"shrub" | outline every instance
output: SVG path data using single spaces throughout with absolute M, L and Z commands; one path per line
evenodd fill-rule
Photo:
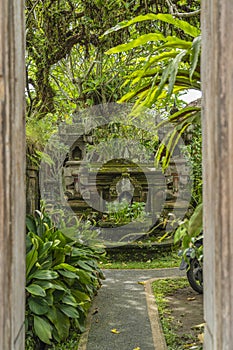
M 65 340 L 69 335 L 72 326 L 81 333 L 85 328 L 85 318 L 90 305 L 91 300 L 96 293 L 100 285 L 100 280 L 103 276 L 97 264 L 100 254 L 103 254 L 103 250 L 96 251 L 95 249 L 81 244 L 77 227 L 67 227 L 67 234 L 64 226 L 62 230 L 57 228 L 47 214 L 37 211 L 35 216 L 27 216 L 26 257 L 26 337 L 33 338 L 35 342 L 39 347 L 44 343 L 49 345 L 53 342 L 59 342 Z

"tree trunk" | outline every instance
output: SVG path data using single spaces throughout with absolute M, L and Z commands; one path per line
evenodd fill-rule
M 25 191 L 24 187 L 25 165 L 25 140 L 24 109 L 24 72 L 25 68 L 24 61 L 24 4 L 22 0 L 0 0 L 0 112 L 1 116 L 0 133 L 0 349 L 5 350 L 20 350 L 24 349 L 24 321 L 25 265 Z

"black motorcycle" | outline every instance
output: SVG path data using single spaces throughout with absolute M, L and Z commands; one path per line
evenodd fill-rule
M 185 254 L 181 253 L 183 256 L 180 266 L 180 270 L 186 270 L 187 277 L 190 285 L 195 291 L 201 294 L 203 293 L 203 259 L 197 256 L 196 252 L 200 250 L 203 245 L 203 236 L 201 236 L 197 238 L 193 244 L 193 247 L 188 248 L 185 252 Z

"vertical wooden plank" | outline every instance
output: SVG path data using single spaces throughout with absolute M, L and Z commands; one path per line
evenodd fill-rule
M 211 70 L 214 68 L 209 64 L 211 59 L 212 54 L 215 49 L 214 43 L 211 39 L 211 30 L 212 31 L 216 21 L 210 8 L 211 3 L 208 0 L 202 3 L 202 73 L 202 100 L 203 104 L 202 113 L 203 152 L 203 185 L 204 191 L 203 195 L 204 207 L 204 230 L 205 234 L 204 241 L 204 254 L 205 258 L 204 263 L 204 283 L 205 287 L 204 294 L 204 315 L 206 323 L 205 336 L 205 350 L 214 350 L 213 341 L 214 336 L 215 314 L 216 314 L 214 289 L 215 281 L 215 241 L 214 237 L 215 231 L 215 220 L 212 216 L 215 206 L 215 191 L 211 191 L 215 180 L 214 168 L 215 168 L 214 156 L 210 145 L 214 145 L 214 118 L 216 114 L 214 116 L 215 104 L 215 98 L 210 98 L 216 89 L 215 74 L 211 77 Z M 209 125 L 209 120 L 212 117 L 212 121 Z M 211 117 L 210 112 L 211 110 L 213 112 Z M 214 64 L 212 59 L 211 65 Z
M 204 276 L 205 292 L 204 299 L 205 317 L 207 324 L 205 338 L 205 350 L 232 350 L 233 301 L 233 209 L 231 202 L 233 195 L 233 77 L 233 44 L 232 40 L 233 24 L 233 2 L 229 0 L 222 1 L 214 0 L 207 0 L 202 2 L 202 30 L 203 36 L 202 65 L 203 113 L 203 161 L 204 183 L 204 230 L 205 234 L 204 245 Z
M 24 303 L 25 297 L 24 293 L 25 275 L 25 199 L 24 179 L 25 171 L 25 140 L 24 109 L 24 59 L 25 53 L 24 46 L 24 4 L 22 0 L 0 0 L 0 117 L 1 115 L 0 124 L 0 349 L 9 350 L 24 350 Z

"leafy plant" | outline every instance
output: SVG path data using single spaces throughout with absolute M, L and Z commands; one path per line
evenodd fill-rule
M 83 246 L 74 238 L 68 237 L 60 230 L 55 227 L 52 221 L 46 213 L 37 211 L 35 217 L 31 216 L 27 216 L 26 257 L 26 334 L 35 338 L 37 343 L 44 343 L 49 345 L 53 342 L 60 342 L 68 337 L 71 327 L 74 326 L 80 332 L 84 331 L 85 327 L 85 318 L 92 298 L 95 294 L 100 285 L 100 279 L 104 277 L 96 262 L 99 258 L 99 254 L 89 247 Z
M 121 102 L 127 101 L 138 95 L 137 105 L 139 104 L 150 108 L 158 99 L 170 98 L 172 93 L 192 88 L 200 89 L 200 53 L 201 43 L 200 30 L 183 20 L 175 19 L 172 15 L 164 14 L 148 14 L 144 16 L 139 16 L 129 21 L 125 21 L 120 23 L 106 32 L 105 35 L 139 22 L 148 20 L 161 21 L 172 24 L 176 28 L 181 30 L 193 40 L 187 40 L 181 39 L 176 36 L 165 36 L 159 32 L 146 34 L 140 36 L 126 44 L 119 45 L 107 51 L 106 54 L 114 54 L 134 49 L 143 46 L 149 42 L 154 44 L 152 52 L 147 59 L 142 59 L 143 63 L 142 67 L 134 71 L 128 78 L 131 82 L 131 86 L 132 90 L 127 94 L 122 97 Z
M 180 224 L 174 235 L 174 243 L 176 244 L 180 241 L 181 241 L 181 245 L 183 257 L 186 259 L 187 254 L 187 250 L 191 248 L 191 258 L 197 257 L 201 262 L 203 258 L 203 246 L 195 246 L 195 241 L 200 238 L 200 236 L 202 232 L 202 215 L 203 205 L 202 203 L 197 206 L 192 215 L 189 219 L 187 218 L 182 222 Z
M 200 90 L 201 79 L 200 76 L 200 59 L 201 41 L 200 30 L 196 27 L 191 25 L 187 22 L 176 18 L 168 14 L 156 14 L 150 13 L 146 15 L 136 17 L 129 21 L 123 21 L 116 26 L 108 30 L 105 35 L 144 21 L 152 21 L 168 23 L 185 34 L 186 37 L 182 39 L 176 35 L 170 36 L 164 36 L 161 32 L 157 31 L 154 33 L 144 34 L 134 39 L 127 43 L 119 45 L 107 51 L 106 54 L 114 54 L 126 51 L 133 50 L 143 47 L 146 54 L 136 61 L 136 67 L 130 75 L 126 77 L 125 84 L 129 84 L 129 92 L 120 99 L 120 102 L 135 101 L 133 111 L 133 115 L 138 115 L 142 107 L 154 108 L 158 108 L 165 111 L 163 120 L 159 123 L 158 129 L 169 125 L 172 126 L 166 133 L 157 151 L 156 156 L 157 162 L 161 162 L 164 168 L 166 168 L 182 134 L 187 130 L 189 126 L 200 121 L 200 106 L 185 107 L 179 110 L 173 109 L 172 113 L 166 113 L 167 107 L 171 102 L 176 103 L 177 97 L 183 91 L 190 89 L 195 89 Z
M 113 202 L 108 203 L 107 208 L 108 216 L 107 214 L 106 220 L 113 221 L 113 223 L 119 224 L 124 223 L 128 223 L 132 221 L 143 222 L 146 216 L 145 207 L 145 203 L 143 202 L 134 202 L 130 205 L 127 201 L 123 200 L 122 202 Z

